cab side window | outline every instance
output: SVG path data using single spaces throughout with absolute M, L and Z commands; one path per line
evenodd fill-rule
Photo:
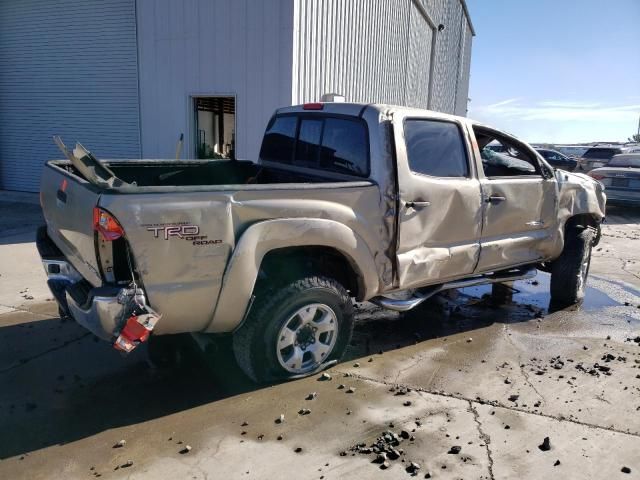
M 407 119 L 404 123 L 404 133 L 409 166 L 412 172 L 435 177 L 469 177 L 469 172 L 468 160 L 463 136 L 458 125 L 452 122 L 435 120 L 417 119 Z
M 511 139 L 480 127 L 474 126 L 474 131 L 480 152 L 484 174 L 487 178 L 504 177 L 533 176 L 541 176 L 540 166 L 533 153 L 528 150 L 521 144 Z

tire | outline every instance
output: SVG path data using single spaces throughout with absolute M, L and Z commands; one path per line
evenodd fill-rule
M 565 246 L 560 256 L 551 264 L 551 275 L 550 290 L 552 302 L 561 305 L 571 305 L 583 301 L 590 264 L 592 246 L 595 234 L 593 230 L 589 228 L 584 229 L 571 229 L 567 231 L 565 239 Z
M 336 280 L 322 276 L 308 276 L 269 290 L 258 291 L 245 321 L 234 334 L 232 341 L 234 354 L 240 368 L 252 380 L 257 383 L 270 382 L 312 375 L 326 362 L 340 359 L 351 339 L 354 321 L 353 305 L 345 288 Z

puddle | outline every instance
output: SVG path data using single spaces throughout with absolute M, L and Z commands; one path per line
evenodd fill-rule
M 532 305 L 549 313 L 550 295 L 550 275 L 540 271 L 534 279 L 515 282 L 514 287 L 518 293 L 514 292 L 513 299 L 513 303 L 528 305 Z M 603 308 L 623 305 L 623 303 L 615 300 L 609 295 L 600 289 L 590 286 L 588 281 L 584 300 L 582 304 L 579 308 L 585 311 L 591 311 Z M 461 294 L 467 296 L 480 298 L 484 295 L 491 294 L 492 285 L 480 285 L 482 286 L 470 287 L 459 290 Z M 603 283 L 603 280 L 594 281 L 590 283 Z M 568 311 L 577 307 L 567 307 Z

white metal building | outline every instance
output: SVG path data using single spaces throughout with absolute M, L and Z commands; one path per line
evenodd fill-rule
M 0 189 L 37 191 L 43 161 L 61 157 L 50 137 L 59 133 L 67 143 L 79 141 L 101 158 L 173 158 L 179 136 L 184 133 L 183 157 L 217 157 L 256 158 L 265 126 L 275 107 L 318 100 L 326 92 L 342 93 L 348 101 L 387 103 L 423 107 L 464 116 L 466 112 L 473 29 L 464 0 L 56 0 L 0 0 Z

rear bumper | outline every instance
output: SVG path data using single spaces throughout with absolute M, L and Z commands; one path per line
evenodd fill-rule
M 67 260 L 46 234 L 46 227 L 42 227 L 38 231 L 36 243 L 48 278 L 47 282 L 50 289 L 62 311 L 73 318 L 76 322 L 100 338 L 112 342 L 114 341 L 126 321 L 126 305 L 130 304 L 135 292 L 136 302 L 140 305 L 146 305 L 146 299 L 143 291 L 117 287 L 103 287 L 93 288 Z

